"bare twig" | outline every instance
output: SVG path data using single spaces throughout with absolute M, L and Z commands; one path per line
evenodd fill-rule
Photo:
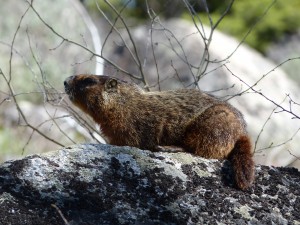
M 263 13 L 249 29 L 242 39 L 238 44 L 234 50 L 225 58 L 220 60 L 216 60 L 212 63 L 219 63 L 225 61 L 226 61 L 232 57 L 232 56 L 239 48 L 245 41 L 247 38 L 259 23 L 268 13 L 269 11 L 274 5 L 277 1 L 278 0 L 273 0 L 272 3 L 271 2 Z
M 300 160 L 300 157 L 298 156 L 297 156 L 291 152 L 292 151 L 288 149 L 287 151 L 291 154 L 289 155 L 291 155 L 297 159 L 295 160 Z
M 146 77 L 144 73 L 142 64 L 140 60 L 135 42 L 131 33 L 128 26 L 127 26 L 126 22 L 122 16 L 121 17 L 122 10 L 119 12 L 109 1 L 105 0 L 105 2 L 113 11 L 117 16 L 117 19 L 120 19 L 123 24 L 127 34 L 128 34 L 129 39 L 132 44 L 134 53 L 130 50 L 132 49 L 128 47 L 125 40 L 124 40 L 123 36 L 114 25 L 112 28 L 118 33 L 122 40 L 125 45 L 130 53 L 135 63 L 138 67 L 140 72 L 141 78 L 128 74 L 129 75 L 134 78 L 139 80 L 143 82 L 145 87 L 148 87 L 148 83 Z M 99 6 L 98 7 L 99 11 L 105 16 L 105 14 L 103 12 Z M 111 25 L 117 23 L 111 23 L 109 19 L 106 17 L 105 17 L 107 21 L 111 24 Z M 123 5 L 125 5 L 124 7 L 131 1 L 129 0 Z
M 55 204 L 51 204 L 52 207 L 56 209 L 60 216 L 63 220 L 65 224 L 65 225 L 69 225 L 69 223 L 61 211 Z
M 294 112 L 289 110 L 289 109 L 284 108 L 284 107 L 277 103 L 269 97 L 268 97 L 260 91 L 259 91 L 254 88 L 258 83 L 258 80 L 254 85 L 250 85 L 239 77 L 240 76 L 235 75 L 227 66 L 228 65 L 224 65 L 225 68 L 229 71 L 231 75 L 235 77 L 241 82 L 247 86 L 249 88 L 246 90 L 250 90 L 250 89 L 255 93 L 259 94 L 260 95 L 273 104 L 279 108 L 284 112 L 286 112 L 292 115 L 294 119 L 295 118 L 300 119 L 300 115 L 295 114 Z M 263 75 L 261 79 L 259 80 L 261 80 L 267 75 Z M 268 74 L 271 72 L 267 73 Z M 244 90 L 243 92 L 245 92 Z M 239 93 L 238 95 L 240 95 Z
M 100 55 L 102 51 L 101 46 L 101 41 L 100 36 L 98 32 L 98 30 L 85 8 L 78 0 L 73 0 L 71 1 L 76 10 L 79 12 L 83 19 L 83 20 L 90 32 L 93 43 L 94 48 L 96 53 L 95 58 L 96 56 L 96 65 L 95 74 L 100 75 L 104 74 L 103 73 L 103 63 L 104 63 L 102 58 L 98 56 L 97 55 Z
M 256 150 L 256 152 L 260 152 L 264 150 L 271 149 L 283 146 L 287 144 L 289 142 L 293 141 L 293 140 L 298 133 L 299 133 L 300 129 L 300 128 L 295 131 L 297 132 L 293 132 L 295 133 L 288 139 L 278 144 L 271 143 L 269 146 L 261 148 Z
M 226 9 L 217 21 L 214 23 L 211 17 L 207 4 L 206 0 L 203 0 L 203 4 L 209 19 L 211 28 L 208 37 L 206 36 L 204 27 L 202 22 L 200 18 L 197 16 L 197 20 L 196 20 L 194 15 L 198 15 L 193 11 L 193 7 L 190 5 L 189 1 L 183 0 L 183 1 L 190 12 L 191 17 L 193 21 L 195 27 L 200 35 L 204 45 L 204 49 L 201 57 L 196 75 L 194 75 L 195 83 L 199 83 L 197 82 L 202 78 L 206 71 L 210 62 L 210 57 L 209 48 L 212 41 L 212 38 L 215 30 L 219 24 L 224 18 L 228 13 L 232 6 L 235 0 L 231 0 Z M 199 22 L 202 30 L 201 32 L 198 25 L 198 24 Z
M 270 114 L 263 125 L 258 135 L 257 136 L 256 141 L 255 139 L 254 150 L 254 154 L 256 151 L 257 145 L 261 135 L 263 133 L 264 129 L 267 124 L 271 119 L 272 116 L 277 109 L 278 107 L 276 106 L 271 112 Z M 282 100 L 281 104 L 286 100 L 286 96 L 283 101 Z
M 9 83 L 11 82 L 12 76 L 12 65 L 13 51 L 15 40 L 16 38 L 22 23 L 24 18 L 28 11 L 29 11 L 30 7 L 27 7 L 25 11 L 22 15 L 18 24 L 16 31 L 15 31 L 11 45 L 10 55 L 9 62 L 9 70 L 8 79 L 6 79 L 6 76 L 5 79 L 8 84 Z M 3 73 L 1 74 L 4 76 L 5 76 Z
M 232 6 L 234 2 L 234 0 L 230 0 L 232 1 L 230 2 L 225 10 L 215 24 L 213 24 L 212 29 L 213 30 L 215 30 L 218 26 L 219 24 L 229 12 L 232 7 Z
M 176 77 L 183 84 L 177 66 L 171 58 L 170 62 L 170 66 L 172 74 L 164 77 L 160 73 L 158 56 L 155 48 L 160 44 L 165 46 L 177 56 L 181 61 L 187 65 L 187 73 L 190 73 L 193 78 L 192 85 L 198 86 L 199 80 L 203 77 L 222 67 L 226 68 L 230 73 L 238 79 L 241 85 L 241 89 L 237 95 L 248 94 L 259 94 L 274 105 L 275 107 L 263 125 L 255 142 L 255 151 L 260 151 L 281 146 L 294 139 L 300 129 L 291 135 L 289 139 L 277 144 L 272 143 L 265 147 L 258 149 L 257 145 L 266 126 L 269 122 L 274 114 L 284 112 L 289 113 L 292 117 L 291 119 L 300 119 L 295 110 L 300 104 L 295 101 L 290 95 L 286 96 L 289 104 L 286 108 L 282 103 L 277 103 L 271 98 L 265 95 L 262 90 L 257 90 L 257 85 L 272 72 L 290 60 L 300 59 L 300 57 L 290 58 L 279 64 L 252 84 L 247 83 L 227 68 L 228 60 L 244 42 L 255 27 L 269 11 L 276 1 L 272 2 L 257 21 L 248 31 L 242 40 L 230 55 L 219 61 L 210 61 L 210 46 L 216 29 L 220 23 L 228 13 L 235 0 L 231 0 L 223 13 L 217 21 L 213 21 L 206 0 L 202 0 L 210 23 L 210 30 L 206 30 L 200 18 L 188 0 L 182 0 L 189 12 L 196 29 L 190 34 L 186 34 L 183 38 L 176 37 L 173 31 L 166 28 L 154 11 L 147 6 L 148 13 L 151 24 L 148 31 L 145 59 L 142 59 L 138 54 L 140 49 L 124 15 L 127 5 L 130 1 L 126 1 L 119 10 L 110 1 L 106 0 L 104 2 L 114 14 L 115 19 L 110 19 L 101 8 L 97 5 L 98 9 L 102 14 L 111 27 L 103 43 L 102 48 L 95 48 L 100 45 L 100 39 L 93 39 L 94 46 L 94 50 L 91 50 L 86 42 L 82 45 L 72 40 L 67 39 L 64 35 L 60 33 L 44 19 L 43 14 L 36 9 L 32 1 L 26 0 L 28 5 L 19 20 L 11 42 L 8 44 L 0 41 L 0 44 L 10 47 L 9 70 L 8 74 L 4 74 L 0 68 L 0 74 L 8 88 L 7 94 L 3 90 L 4 98 L 0 100 L 0 107 L 6 101 L 13 101 L 17 109 L 19 116 L 19 125 L 23 127 L 29 128 L 30 132 L 26 143 L 23 148 L 23 152 L 33 138 L 36 133 L 51 142 L 63 146 L 63 143 L 58 142 L 44 131 L 44 126 L 56 127 L 59 131 L 68 141 L 75 142 L 58 121 L 70 117 L 79 123 L 81 131 L 83 128 L 86 139 L 92 139 L 98 142 L 97 135 L 101 135 L 101 131 L 98 131 L 89 117 L 87 117 L 73 109 L 65 99 L 65 95 L 57 90 L 48 82 L 43 66 L 32 42 L 29 28 L 26 29 L 26 33 L 31 55 L 33 62 L 38 68 L 37 73 L 16 49 L 16 41 L 23 24 L 28 11 L 31 10 L 38 19 L 58 40 L 56 46 L 50 50 L 55 51 L 64 44 L 70 44 L 79 47 L 84 51 L 88 53 L 90 58 L 85 61 L 94 60 L 98 64 L 103 62 L 98 59 L 105 60 L 106 64 L 113 67 L 134 79 L 143 82 L 145 87 L 150 88 L 148 84 L 145 72 L 148 54 L 151 51 L 154 61 L 153 63 L 156 68 L 157 82 L 153 85 L 160 90 L 162 82 L 172 77 Z M 120 36 L 125 48 L 128 50 L 134 64 L 139 70 L 138 74 L 132 74 L 124 68 L 103 56 L 103 49 L 108 44 L 108 40 L 113 32 Z M 20 56 L 35 78 L 39 74 L 43 80 L 40 84 L 36 78 L 36 82 L 40 91 L 21 92 L 15 93 L 12 80 L 14 75 L 12 61 L 15 54 Z M 49 119 L 45 119 L 36 125 L 30 123 L 25 112 L 20 105 L 18 96 L 24 95 L 36 93 L 43 95 L 44 99 L 44 109 L 47 114 Z M 189 55 L 184 47 L 184 40 L 194 34 L 204 43 L 195 47 L 199 48 L 199 61 L 195 62 L 189 62 Z M 164 43 L 156 42 L 155 36 L 156 32 L 161 32 L 165 37 L 168 42 Z M 59 116 L 57 107 L 60 107 L 68 111 L 69 115 Z M 208 66 L 212 63 L 221 63 L 222 64 L 208 71 Z M 54 205 L 56 209 L 67 224 L 67 222 L 58 207 Z M 55 107 L 54 111 L 50 110 L 48 106 Z M 242 84 L 246 84 L 246 89 L 242 88 Z M 226 89 L 232 89 L 233 85 Z M 122 28 L 118 27 L 120 23 Z M 95 32 L 95 26 L 92 31 Z
M 131 74 L 120 67 L 116 64 L 106 58 L 105 58 L 101 55 L 99 55 L 94 52 L 88 48 L 74 41 L 70 40 L 66 38 L 62 35 L 60 34 L 51 26 L 44 20 L 40 14 L 35 8 L 32 3 L 27 0 L 26 2 L 37 16 L 42 23 L 50 30 L 53 34 L 62 39 L 62 42 L 67 42 L 74 45 L 79 47 L 88 52 L 93 56 L 91 57 L 99 57 L 103 59 L 109 64 L 113 66 L 124 73 L 128 75 L 133 75 Z
M 4 79 L 8 87 L 10 92 L 10 96 L 14 103 L 20 116 L 28 127 L 42 136 L 46 139 L 58 145 L 63 147 L 64 145 L 55 140 L 51 138 L 47 135 L 38 129 L 33 125 L 28 122 L 26 117 L 21 108 L 16 98 L 11 82 L 12 74 L 11 74 L 12 72 L 13 71 L 9 70 L 9 79 L 6 77 L 2 70 L 0 70 L 0 74 Z M 22 17 L 23 19 L 28 10 L 26 10 Z M 11 55 L 10 62 L 11 64 L 12 56 L 12 52 Z M 17 29 L 17 31 L 19 31 L 19 25 Z M 16 36 L 18 32 L 17 33 L 16 31 L 15 36 Z M 12 49 L 11 47 L 11 51 L 13 51 Z

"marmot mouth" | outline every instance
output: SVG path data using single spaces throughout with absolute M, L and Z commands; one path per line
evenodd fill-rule
M 75 100 L 74 99 L 73 93 L 72 89 L 68 88 L 65 87 L 65 92 L 68 96 L 71 101 Z
M 70 100 L 73 101 L 74 97 L 73 96 L 73 90 L 70 85 L 69 83 L 73 78 L 73 76 L 69 77 L 64 81 L 64 86 L 66 94 L 68 95 Z
M 72 91 L 71 92 L 71 88 L 69 84 L 65 82 L 64 85 L 65 90 L 66 94 L 70 95 Z
M 73 92 L 71 88 L 67 87 L 67 89 L 65 86 L 65 92 L 68 96 L 71 101 L 75 100 L 74 99 Z

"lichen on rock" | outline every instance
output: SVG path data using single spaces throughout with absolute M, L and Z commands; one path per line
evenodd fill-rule
M 185 153 L 178 153 L 152 152 L 129 147 L 119 147 L 108 145 L 101 145 L 88 144 L 73 146 L 45 154 L 29 156 L 24 159 L 6 162 L 0 166 L 0 224 L 11 224 L 21 218 L 27 218 L 25 224 L 64 224 L 63 219 L 51 204 L 55 204 L 70 224 L 271 224 L 295 224 L 300 223 L 300 172 L 293 168 L 277 168 L 262 166 L 256 166 L 256 182 L 250 190 L 242 192 L 234 187 L 231 166 L 228 161 L 208 160 Z

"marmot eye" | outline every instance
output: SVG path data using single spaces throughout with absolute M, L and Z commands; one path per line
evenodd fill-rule
M 82 86 L 90 86 L 98 83 L 97 82 L 95 79 L 91 78 L 86 78 L 84 79 L 80 82 Z

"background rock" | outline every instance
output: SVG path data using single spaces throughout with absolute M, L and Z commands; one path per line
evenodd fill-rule
M 300 85 L 299 70 L 300 72 L 300 62 L 299 64 L 300 56 L 299 54 L 300 50 L 300 29 L 297 33 L 285 35 L 281 40 L 275 43 L 271 44 L 266 53 L 267 57 L 271 59 L 276 63 L 278 64 L 283 62 L 289 59 L 296 58 L 298 58 L 296 60 L 292 60 L 286 63 L 282 66 L 282 69 L 288 73 L 290 77 L 292 77 L 297 84 Z
M 215 30 L 209 48 L 211 62 L 208 66 L 206 73 L 199 81 L 200 88 L 217 96 L 228 100 L 243 113 L 248 124 L 248 128 L 256 148 L 255 158 L 257 163 L 262 163 L 268 165 L 284 166 L 289 165 L 300 166 L 298 161 L 292 154 L 300 157 L 300 141 L 299 134 L 300 123 L 299 119 L 293 119 L 294 116 L 278 108 L 270 100 L 300 116 L 300 97 L 299 86 L 286 75 L 284 71 L 279 68 L 273 63 L 258 52 L 243 44 L 239 47 L 239 43 L 236 39 Z M 134 41 L 143 66 L 143 72 L 153 90 L 158 89 L 158 73 L 160 78 L 161 89 L 167 89 L 189 87 L 193 79 L 193 74 L 196 74 L 196 68 L 199 64 L 203 53 L 204 45 L 201 37 L 194 24 L 185 20 L 173 19 L 153 24 L 155 25 L 131 27 L 131 35 Z M 106 44 L 103 48 L 106 56 L 131 74 L 140 75 L 140 70 L 136 64 L 125 46 L 125 42 L 132 52 L 134 47 L 127 34 L 122 34 L 124 42 L 116 35 L 111 34 Z M 129 79 L 125 74 L 106 66 L 105 74 L 113 74 L 122 78 Z M 211 30 L 204 26 L 203 30 L 199 28 L 208 38 Z M 249 90 L 248 85 L 253 87 L 258 93 Z
M 6 162 L 0 166 L 0 224 L 13 224 L 17 221 L 21 224 L 65 224 L 57 211 L 50 204 L 55 204 L 70 224 L 215 224 L 300 224 L 300 173 L 297 169 L 256 166 L 256 182 L 250 190 L 243 192 L 232 187 L 232 173 L 230 165 L 227 161 L 207 160 L 184 153 L 154 153 L 133 148 L 104 145 L 80 145 L 45 154 L 30 156 L 20 160 Z

